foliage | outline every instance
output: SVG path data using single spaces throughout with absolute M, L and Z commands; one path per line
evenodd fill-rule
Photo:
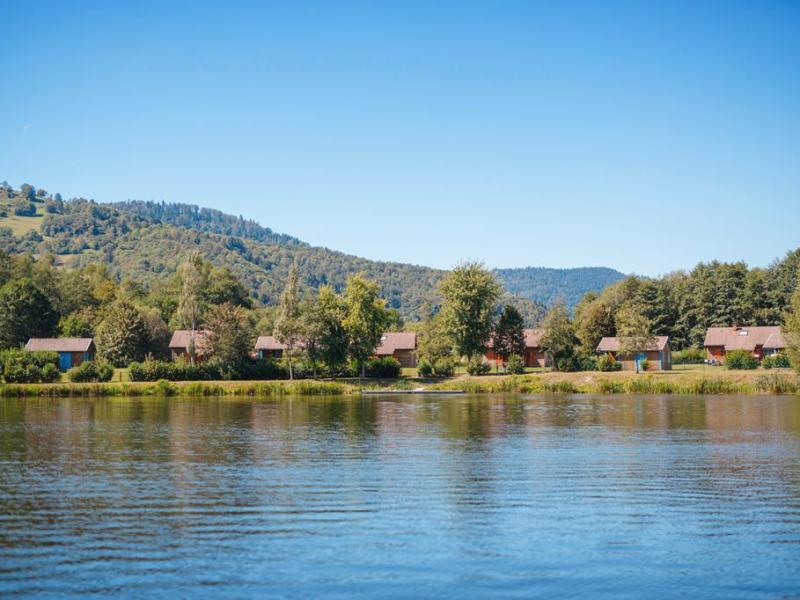
M 569 269 L 560 269 L 527 267 L 512 269 L 499 269 L 494 271 L 498 279 L 509 292 L 541 303 L 548 306 L 562 299 L 570 307 L 574 307 L 586 293 L 595 290 L 601 290 L 624 278 L 623 274 L 612 269 L 596 267 Z
M 672 362 L 677 365 L 684 364 L 702 364 L 705 362 L 706 354 L 702 348 L 687 348 L 673 353 L 672 358 Z
M 342 368 L 346 364 L 348 349 L 348 335 L 342 323 L 345 315 L 345 308 L 342 298 L 329 286 L 321 286 L 314 300 L 307 303 L 302 313 L 303 317 L 302 328 L 304 337 L 306 354 L 314 372 L 320 362 L 329 370 L 335 371 Z
M 248 322 L 243 308 L 227 302 L 218 306 L 212 306 L 209 312 L 207 322 L 208 332 L 208 355 L 225 367 L 235 368 L 246 360 L 252 347 L 252 340 Z
M 355 275 L 349 279 L 344 292 L 345 315 L 342 324 L 348 336 L 349 350 L 349 356 L 359 365 L 362 377 L 365 373 L 364 364 L 379 344 L 389 319 L 384 300 L 379 297 L 379 287 L 377 283 L 368 280 L 361 275 Z
M 418 376 L 427 378 L 433 376 L 433 372 L 434 373 L 432 364 L 426 359 L 419 359 L 417 366 L 417 372 Z
M 791 307 L 787 314 L 786 321 L 783 329 L 788 347 L 787 352 L 792 366 L 796 371 L 800 372 L 800 285 L 791 297 Z
M 622 368 L 622 364 L 614 359 L 611 355 L 607 354 L 602 354 L 596 361 L 597 369 L 602 372 L 607 372 L 620 371 Z
M 67 376 L 71 382 L 105 382 L 110 381 L 113 375 L 113 367 L 108 363 L 96 361 L 85 361 L 78 366 L 71 369 L 67 372 Z
M 764 369 L 783 368 L 791 368 L 791 363 L 787 354 L 783 353 L 777 353 L 772 355 L 766 356 L 761 360 L 761 365 Z
M 468 374 L 472 376 L 479 376 L 488 374 L 491 370 L 490 364 L 484 361 L 482 357 L 476 355 L 468 359 L 466 369 Z
M 263 380 L 284 379 L 288 377 L 286 370 L 273 361 L 248 359 L 241 362 L 234 371 L 217 362 L 197 362 L 193 364 L 188 361 L 147 361 L 130 364 L 129 374 L 132 381 L 157 381 L 161 380 L 176 381 L 207 381 L 229 379 L 252 380 Z
M 30 352 L 19 349 L 10 349 L 0 352 L 0 364 L 4 381 L 8 383 L 48 383 L 58 380 L 60 376 L 59 367 L 59 354 L 54 352 Z
M 503 310 L 497 323 L 492 341 L 494 351 L 497 355 L 505 360 L 513 354 L 520 356 L 524 354 L 526 349 L 524 333 L 524 325 L 522 316 L 516 308 L 507 304 Z
M 297 267 L 293 264 L 289 271 L 289 276 L 282 295 L 274 327 L 274 334 L 277 340 L 286 346 L 284 354 L 287 360 L 290 380 L 293 379 L 292 360 L 303 333 L 303 323 L 298 289 Z
M 439 288 L 442 297 L 441 318 L 442 330 L 451 342 L 457 353 L 470 359 L 483 353 L 494 328 L 494 308 L 502 290 L 492 274 L 479 263 L 466 263 L 458 266 L 443 279 Z
M 616 319 L 617 336 L 619 340 L 620 354 L 632 357 L 645 352 L 655 343 L 655 337 L 652 333 L 652 324 L 638 305 L 628 304 L 622 307 L 617 314 Z M 635 369 L 639 372 L 641 363 L 637 363 Z
M 646 372 L 649 370 L 650 364 L 651 364 L 649 360 L 645 359 L 639 362 L 639 367 L 641 371 Z
M 572 367 L 573 363 L 571 359 L 574 354 L 577 341 L 567 308 L 562 302 L 557 302 L 548 312 L 542 324 L 543 334 L 541 341 L 541 347 L 549 357 L 556 370 L 574 370 Z
M 145 322 L 139 310 L 129 302 L 122 300 L 114 303 L 108 310 L 104 318 L 98 326 L 95 339 L 99 356 L 106 360 L 116 367 L 125 367 L 131 362 L 143 359 L 148 347 L 148 340 Z
M 525 369 L 524 361 L 519 354 L 514 353 L 509 355 L 505 368 L 507 373 L 512 374 L 523 374 Z
M 206 305 L 204 297 L 204 291 L 207 287 L 208 283 L 207 267 L 198 253 L 193 251 L 182 265 L 178 273 L 181 283 L 181 291 L 174 319 L 179 328 L 195 332 L 203 322 Z M 197 350 L 192 343 L 196 336 L 190 336 L 191 341 L 187 351 L 191 361 L 195 361 L 197 357 Z
M 10 281 L 0 288 L 0 348 L 13 348 L 22 345 L 31 337 L 47 337 L 52 333 L 58 320 L 58 316 L 54 309 L 50 300 L 29 277 Z
M 75 337 L 79 338 L 92 337 L 94 332 L 93 319 L 94 321 L 94 311 L 89 307 L 73 312 L 66 316 L 60 318 L 58 324 L 58 332 L 60 336 L 67 337 Z
M 400 363 L 392 357 L 385 357 L 381 358 L 372 358 L 365 363 L 365 375 L 369 378 L 396 378 L 400 376 L 402 368 Z
M 726 353 L 725 360 L 725 367 L 731 370 L 750 370 L 758 368 L 758 360 L 749 351 L 743 350 L 733 350 Z
M 778 395 L 795 394 L 800 390 L 800 384 L 796 378 L 791 378 L 774 372 L 769 374 L 761 375 L 755 379 L 754 385 L 755 389 L 760 392 L 767 392 Z

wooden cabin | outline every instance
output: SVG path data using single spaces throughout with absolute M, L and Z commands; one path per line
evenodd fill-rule
M 190 347 L 194 346 L 195 361 L 200 362 L 204 361 L 207 357 L 209 351 L 208 330 L 176 330 L 173 334 L 169 345 L 170 353 L 173 361 L 191 361 Z
M 523 358 L 526 367 L 545 367 L 550 365 L 550 364 L 544 351 L 541 347 L 541 339 L 544 334 L 543 329 L 524 329 L 525 346 L 525 350 Z M 497 355 L 492 348 L 492 341 L 490 338 L 485 355 L 485 360 L 496 366 L 504 364 L 502 358 Z
M 763 326 L 745 327 L 735 326 L 733 327 L 713 327 L 708 329 L 706 335 L 704 343 L 707 359 L 724 363 L 727 352 L 734 350 L 744 350 L 751 353 L 755 357 L 760 360 L 765 357 L 785 350 L 786 344 L 779 326 Z
M 387 332 L 382 335 L 380 344 L 375 351 L 375 356 L 380 358 L 387 357 L 393 357 L 400 363 L 402 367 L 409 368 L 417 367 L 417 337 L 415 332 Z
M 636 370 L 638 365 L 640 369 L 643 361 L 647 361 L 649 371 L 672 370 L 672 355 L 668 336 L 656 336 L 646 351 L 633 356 L 620 353 L 620 342 L 618 337 L 603 337 L 597 348 L 597 354 L 607 354 L 622 364 L 623 370 Z
M 255 348 L 258 359 L 265 359 L 278 360 L 282 358 L 286 348 L 285 344 L 281 343 L 273 336 L 259 336 L 256 341 Z
M 35 352 L 43 351 L 50 352 L 55 352 L 59 354 L 59 367 L 62 372 L 74 367 L 78 366 L 85 361 L 94 360 L 96 352 L 95 346 L 92 338 L 30 338 L 25 347 L 26 351 Z

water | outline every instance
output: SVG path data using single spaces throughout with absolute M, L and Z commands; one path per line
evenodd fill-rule
M 84 594 L 148 597 L 533 597 L 660 597 L 747 598 L 800 596 L 800 399 L 783 397 L 693 397 L 679 398 L 506 396 L 502 397 L 393 397 L 361 399 L 203 400 L 150 399 L 0 401 L 0 595 L 73 596 Z

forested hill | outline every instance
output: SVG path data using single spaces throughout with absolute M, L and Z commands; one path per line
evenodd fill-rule
M 79 267 L 94 263 L 106 264 L 114 277 L 132 279 L 147 284 L 165 280 L 175 273 L 178 265 L 190 252 L 197 251 L 214 265 L 228 267 L 252 292 L 254 298 L 266 305 L 276 303 L 283 288 L 290 264 L 296 262 L 304 286 L 312 289 L 327 283 L 341 290 L 348 276 L 360 272 L 378 282 L 389 304 L 407 319 L 416 319 L 425 315 L 437 302 L 435 291 L 444 271 L 408 264 L 374 261 L 323 248 L 313 247 L 291 236 L 277 233 L 253 221 L 193 205 L 132 201 L 105 204 L 80 198 L 63 201 L 60 196 L 27 185 L 18 191 L 0 183 L 0 250 L 13 253 L 52 254 L 67 267 Z M 521 289 L 503 299 L 518 307 L 530 326 L 543 316 L 545 305 L 537 299 L 564 296 L 572 305 L 580 285 L 573 277 L 568 285 L 557 283 L 560 279 L 544 269 L 550 283 L 537 284 L 535 269 Z M 596 279 L 580 289 L 601 290 L 606 284 Z M 559 271 L 569 280 L 569 270 Z
M 613 269 L 602 267 L 589 267 L 569 269 L 558 269 L 538 267 L 528 267 L 524 268 L 500 269 L 495 270 L 498 279 L 509 293 L 531 299 L 548 306 L 559 300 L 563 301 L 570 307 L 574 307 L 587 292 L 601 290 L 612 284 L 625 278 L 624 274 Z

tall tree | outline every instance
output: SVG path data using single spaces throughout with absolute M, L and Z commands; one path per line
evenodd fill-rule
M 543 334 L 540 342 L 543 350 L 549 358 L 555 370 L 569 369 L 574 367 L 567 366 L 567 362 L 571 361 L 577 341 L 573 324 L 570 318 L 569 312 L 562 300 L 558 301 L 547 313 L 542 324 Z
M 488 341 L 494 329 L 495 307 L 502 290 L 495 278 L 481 263 L 463 263 L 446 275 L 440 284 L 439 289 L 442 299 L 440 314 L 443 330 L 459 355 L 471 358 L 484 352 Z
M 31 337 L 44 337 L 52 334 L 59 318 L 48 297 L 37 288 L 29 278 L 9 281 L 0 290 L 0 348 L 11 348 L 21 346 Z
M 348 351 L 348 335 L 342 323 L 345 316 L 345 306 L 341 297 L 337 295 L 332 287 L 325 285 L 320 288 L 316 297 L 307 307 L 303 314 L 303 328 L 306 345 L 306 351 L 316 375 L 317 363 L 322 362 L 331 372 L 335 372 L 346 363 Z
M 109 307 L 104 318 L 98 326 L 96 332 L 96 342 L 99 355 L 118 367 L 125 367 L 133 361 L 141 361 L 145 357 L 148 347 L 148 337 L 146 324 L 139 310 L 128 301 L 120 300 Z
M 298 279 L 296 266 L 293 264 L 290 268 L 286 285 L 283 291 L 277 317 L 275 322 L 274 333 L 276 339 L 286 346 L 285 353 L 289 368 L 289 379 L 293 380 L 293 359 L 303 334 L 303 325 L 298 288 Z
M 617 336 L 620 344 L 620 354 L 631 356 L 635 363 L 637 374 L 639 370 L 639 362 L 636 354 L 645 353 L 655 342 L 655 337 L 652 332 L 652 325 L 650 321 L 645 315 L 642 308 L 634 304 L 627 304 L 620 309 L 616 317 Z
M 800 285 L 792 296 L 790 307 L 786 315 L 783 332 L 787 339 L 788 348 L 787 348 L 792 367 L 800 373 Z
M 525 342 L 523 317 L 517 309 L 510 305 L 506 305 L 498 320 L 493 339 L 493 348 L 496 354 L 504 360 L 508 360 L 508 357 L 513 354 L 523 357 L 526 349 Z
M 206 267 L 198 252 L 190 254 L 179 270 L 179 274 L 181 281 L 181 291 L 176 312 L 176 320 L 179 327 L 190 331 L 189 347 L 187 349 L 191 364 L 195 363 L 197 351 L 196 344 L 196 332 L 202 322 L 205 309 L 204 295 L 208 280 Z
M 359 274 L 349 277 L 344 293 L 345 315 L 342 324 L 348 336 L 349 354 L 358 366 L 361 379 L 365 376 L 365 361 L 373 355 L 390 320 L 389 314 L 386 308 L 385 301 L 379 297 L 379 287 L 377 283 L 367 279 Z
M 601 299 L 597 299 L 585 306 L 581 311 L 576 320 L 576 335 L 580 343 L 581 350 L 587 354 L 594 354 L 598 345 L 603 337 L 615 335 L 616 330 L 612 308 Z
M 235 369 L 245 361 L 252 347 L 250 331 L 248 325 L 246 313 L 242 307 L 227 302 L 220 305 L 211 306 L 208 313 L 208 337 L 209 355 L 229 369 Z

